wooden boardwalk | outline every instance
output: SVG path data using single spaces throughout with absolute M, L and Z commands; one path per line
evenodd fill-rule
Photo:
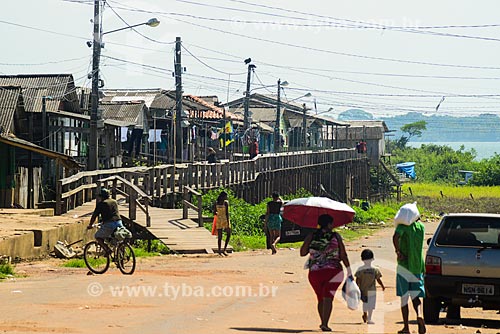
M 210 231 L 203 227 L 199 227 L 195 221 L 197 218 L 197 212 L 188 209 L 188 219 L 182 219 L 183 213 L 182 209 L 165 209 L 153 207 L 149 207 L 149 212 L 151 219 L 151 226 L 147 227 L 145 214 L 139 209 L 135 223 L 148 230 L 153 236 L 159 240 L 175 253 L 213 253 L 217 251 L 217 237 L 212 235 Z M 71 216 L 86 217 L 90 218 L 95 206 L 94 200 L 67 212 L 62 216 Z M 121 214 L 128 213 L 128 204 L 119 200 L 120 206 L 119 206 Z M 228 246 L 228 251 L 232 253 L 232 248 Z

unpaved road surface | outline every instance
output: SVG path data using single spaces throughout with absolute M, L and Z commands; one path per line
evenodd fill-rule
M 16 270 L 28 277 L 0 281 L 0 332 L 11 333 L 179 333 L 297 333 L 320 332 L 315 297 L 307 279 L 307 271 L 303 269 L 305 258 L 300 258 L 298 250 L 282 249 L 272 257 L 266 250 L 232 254 L 228 257 L 206 256 L 168 256 L 139 259 L 137 271 L 131 276 L 123 276 L 114 266 L 104 275 L 86 275 L 88 270 L 61 268 L 59 259 L 17 265 Z M 378 290 L 377 308 L 374 314 L 375 325 L 362 324 L 360 311 L 349 311 L 338 292 L 330 324 L 334 333 L 395 333 L 402 327 L 398 300 L 395 296 L 395 259 L 391 242 L 392 228 L 386 228 L 369 237 L 346 244 L 353 268 L 360 266 L 360 253 L 364 246 L 371 248 L 375 254 L 375 264 L 381 269 L 387 290 Z M 500 316 L 495 312 L 476 309 L 462 309 L 462 321 L 445 324 L 443 312 L 440 325 L 427 326 L 428 333 L 500 333 Z M 416 333 L 415 317 L 411 310 L 411 330 Z M 429 236 L 435 227 L 435 223 L 426 224 Z

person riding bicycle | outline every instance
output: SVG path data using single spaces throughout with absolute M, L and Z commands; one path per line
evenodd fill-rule
M 107 238 L 111 238 L 115 230 L 119 227 L 123 227 L 117 201 L 110 197 L 110 193 L 108 189 L 102 187 L 96 199 L 96 206 L 87 228 L 92 229 L 95 222 L 100 214 L 102 219 L 102 224 L 99 229 L 95 234 L 95 239 L 104 250 L 109 254 L 111 251 L 104 241 Z

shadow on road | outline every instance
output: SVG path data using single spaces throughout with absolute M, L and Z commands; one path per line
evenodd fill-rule
M 275 333 L 299 333 L 316 332 L 312 330 L 293 329 L 279 328 L 271 328 L 261 327 L 263 328 L 257 327 L 232 327 L 229 329 L 240 331 L 258 332 Z
M 447 326 L 449 328 L 453 326 L 460 329 L 460 326 L 466 327 L 483 328 L 491 328 L 500 329 L 500 320 L 485 319 L 469 318 L 463 318 L 455 320 L 447 319 L 440 319 L 439 325 Z
M 484 319 L 471 318 L 451 319 L 441 318 L 437 324 L 426 324 L 429 326 L 433 326 L 437 327 L 444 326 L 448 328 L 465 329 L 465 327 L 478 328 L 485 328 L 500 329 L 500 320 Z M 417 322 L 414 320 L 410 320 L 409 323 L 417 326 Z M 398 321 L 397 324 L 403 324 L 402 321 Z

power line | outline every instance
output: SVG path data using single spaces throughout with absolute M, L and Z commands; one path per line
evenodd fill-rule
M 75 58 L 60 60 L 43 62 L 39 63 L 0 63 L 0 65 L 5 66 L 40 66 L 52 64 L 57 64 L 66 62 L 70 62 L 84 59 L 88 59 L 88 56 L 84 56 L 84 57 Z
M 313 51 L 323 53 L 357 58 L 391 62 L 421 65 L 445 67 L 491 70 L 500 70 L 500 67 L 486 66 L 460 65 L 458 64 L 431 63 L 433 62 L 414 61 L 392 58 L 369 56 L 323 49 L 311 47 L 305 47 L 300 45 L 278 41 L 246 35 L 206 26 L 179 19 L 174 19 L 174 20 L 198 27 L 222 33 L 259 41 L 279 45 L 310 51 Z
M 489 41 L 500 41 L 500 39 L 487 37 L 477 36 L 462 35 L 429 31 L 423 30 L 412 29 L 405 27 L 396 27 L 360 21 L 338 18 L 322 15 L 297 11 L 283 8 L 251 3 L 245 1 L 229 0 L 233 2 L 242 3 L 251 6 L 255 6 L 261 8 L 290 12 L 313 17 L 332 19 L 335 21 L 343 21 L 347 22 L 354 28 L 390 30 L 401 32 L 449 37 L 484 40 Z M 298 20 L 309 20 L 302 17 L 293 17 L 266 12 L 255 11 L 238 8 L 206 4 L 193 1 L 181 0 L 176 1 L 194 5 L 203 6 L 233 11 L 278 17 L 288 18 Z M 325 22 L 331 25 L 339 24 L 337 23 L 332 24 L 329 20 Z
M 461 35 L 457 34 L 444 33 L 428 31 L 421 31 L 417 29 L 411 29 L 407 27 L 395 26 L 390 26 L 381 24 L 366 22 L 358 20 L 342 19 L 329 16 L 292 10 L 284 8 L 259 4 L 251 3 L 246 1 L 238 0 L 227 0 L 229 1 L 248 5 L 249 6 L 255 6 L 261 8 L 270 9 L 275 10 L 316 17 L 321 18 L 332 19 L 336 21 L 343 21 L 348 22 L 351 24 L 360 24 L 365 25 L 361 28 L 379 29 L 420 34 L 426 34 L 442 36 L 449 37 L 454 37 L 470 39 L 475 39 L 491 41 L 500 41 L 500 39 L 478 36 Z M 197 4 L 196 2 L 190 1 L 190 3 Z M 181 1 L 183 0 L 176 0 Z
M 258 61 L 262 65 L 284 69 L 290 70 L 297 69 L 311 71 L 323 72 L 332 73 L 340 73 L 361 75 L 374 76 L 400 77 L 403 78 L 419 78 L 442 79 L 449 79 L 472 80 L 500 80 L 500 77 L 485 77 L 463 76 L 452 76 L 430 75 L 423 75 L 403 73 L 402 74 L 394 73 L 371 72 L 357 71 L 336 70 L 332 69 L 324 68 L 317 68 L 286 65 L 279 65 L 266 62 Z M 202 56 L 198 56 L 198 58 L 205 59 L 227 62 L 236 63 L 240 63 L 240 61 L 236 60 L 214 57 Z M 186 43 L 191 46 L 215 52 L 215 50 L 209 49 L 197 45 Z M 237 57 L 233 55 L 232 57 Z
M 389 58 L 361 55 L 351 53 L 335 51 L 309 47 L 304 47 L 300 45 L 250 36 L 207 26 L 176 18 L 171 19 L 190 25 L 196 26 L 201 28 L 250 39 L 284 46 L 331 54 L 366 59 L 404 63 L 433 66 L 452 67 L 462 68 L 481 69 L 500 70 L 500 67 L 478 66 L 469 65 L 449 64 L 437 63 Z M 177 0 L 175 1 L 203 6 L 226 9 L 230 10 L 257 13 L 264 15 L 271 15 L 273 14 L 253 11 L 247 11 L 235 8 L 199 3 L 193 1 L 183 0 Z M 129 6 L 121 9 L 139 12 L 155 13 L 161 15 L 167 15 L 169 13 L 163 12 L 143 10 Z M 303 18 L 295 18 L 298 19 L 305 19 Z
M 190 55 L 199 62 L 208 68 L 219 73 L 221 73 L 227 75 L 241 75 L 246 74 L 246 72 L 232 73 L 227 72 L 219 70 L 209 65 L 205 62 L 204 62 L 196 56 L 183 45 L 180 46 Z

